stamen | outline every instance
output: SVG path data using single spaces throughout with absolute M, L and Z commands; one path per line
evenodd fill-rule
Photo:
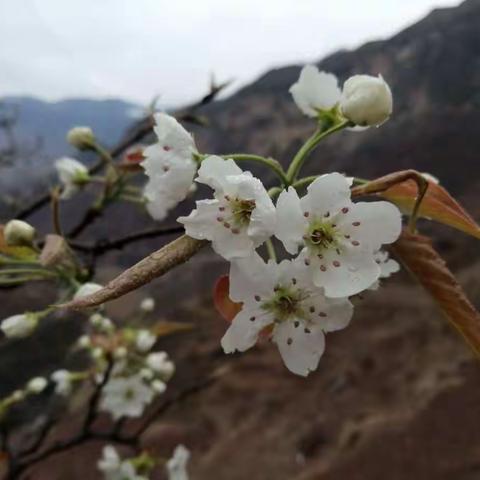
M 358 246 L 361 244 L 357 241 L 355 240 L 351 242 L 353 246 Z
M 347 239 L 350 239 L 350 235 L 345 235 L 343 236 Z
M 162 168 L 162 169 L 164 172 L 168 172 L 170 169 L 171 168 L 167 165 L 164 165 Z
M 339 261 L 336 260 L 332 262 L 335 267 L 340 267 L 341 265 Z
M 254 322 L 256 318 L 257 317 L 254 316 L 250 317 L 249 321 L 250 320 L 252 322 Z
M 305 259 L 304 262 L 306 266 L 309 266 L 310 264 L 310 260 L 309 259 Z
M 297 279 L 296 278 L 292 278 L 291 280 L 293 285 L 296 285 L 297 281 Z
M 240 230 L 235 228 L 230 231 L 234 234 L 239 234 L 240 232 Z
M 347 212 L 348 214 L 349 208 L 345 207 L 343 209 L 342 207 L 342 211 L 341 209 L 342 213 L 346 214 Z
M 354 226 L 359 226 L 360 224 L 360 222 L 358 221 L 356 221 L 351 224 Z
M 303 213 L 304 217 L 308 218 L 309 216 L 309 212 L 305 212 Z
M 310 310 L 310 313 L 314 313 L 315 311 L 315 307 L 313 306 L 311 306 L 309 310 Z
M 261 300 L 261 297 L 259 295 L 255 295 L 254 298 L 257 302 Z
M 225 219 L 221 216 L 219 216 L 215 219 L 219 222 L 223 222 L 224 220 Z
M 167 152 L 171 150 L 171 147 L 166 145 L 164 147 L 163 145 L 163 150 Z
M 300 323 L 299 321 L 295 321 L 294 323 L 294 327 L 297 328 L 299 327 Z
M 324 272 L 327 270 L 326 266 L 324 265 L 320 265 L 320 270 Z
M 326 212 L 324 215 L 325 218 L 328 218 L 330 216 L 330 212 Z
M 324 312 L 319 312 L 318 316 L 319 315 L 321 317 L 327 317 L 327 314 Z
M 292 338 L 288 338 L 287 340 L 287 344 L 290 345 L 293 343 L 293 339 Z
M 220 206 L 218 210 L 221 212 L 225 211 L 225 207 L 221 206 Z
M 230 224 L 227 222 L 226 222 L 223 224 L 225 228 L 229 229 L 230 228 Z
M 230 197 L 228 195 L 224 195 L 224 197 L 226 201 L 230 201 Z
M 319 259 L 323 259 L 323 255 L 322 254 L 318 254 L 317 256 Z
M 310 331 L 307 327 L 306 329 L 305 327 L 304 332 L 307 334 L 311 333 L 311 329 Z

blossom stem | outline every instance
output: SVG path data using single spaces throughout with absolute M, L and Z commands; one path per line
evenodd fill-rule
M 266 242 L 266 246 L 269 257 L 269 258 L 275 262 L 277 262 L 277 257 L 276 253 L 275 248 L 271 239 L 268 239 Z
M 12 268 L 8 269 L 0 269 L 0 276 L 3 275 L 29 274 L 38 274 L 46 276 L 57 276 L 54 272 L 50 272 L 50 271 L 38 268 Z
M 350 120 L 343 120 L 326 130 L 318 129 L 314 133 L 299 150 L 293 159 L 287 171 L 287 185 L 294 183 L 305 161 L 309 155 L 318 145 L 322 140 L 333 133 L 343 129 L 348 126 L 352 126 Z

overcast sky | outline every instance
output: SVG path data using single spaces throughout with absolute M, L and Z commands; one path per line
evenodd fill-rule
M 316 60 L 339 48 L 353 48 L 368 40 L 387 37 L 420 18 L 435 7 L 457 5 L 459 0 L 142 0 L 0 0 L 0 95 L 31 95 L 51 100 L 73 97 L 118 97 L 146 104 L 156 94 L 161 94 L 163 104 L 173 104 L 194 98 L 206 90 L 210 71 L 214 71 L 219 80 L 234 77 L 237 86 L 247 83 L 271 67 Z

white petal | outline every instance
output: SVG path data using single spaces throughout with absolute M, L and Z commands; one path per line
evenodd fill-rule
M 268 266 L 256 252 L 249 257 L 232 261 L 230 267 L 230 290 L 229 294 L 231 299 L 237 302 L 254 303 L 255 301 L 254 297 L 258 294 L 261 298 L 272 295 L 276 280 L 275 274 L 269 263 Z
M 241 169 L 236 165 L 234 161 L 230 159 L 226 160 L 221 157 L 212 155 L 203 160 L 199 169 L 198 172 L 197 182 L 205 184 L 211 187 L 212 189 L 224 191 L 228 190 L 228 182 L 226 177 L 230 175 L 239 175 L 243 173 Z
M 322 292 L 309 298 L 306 303 L 306 310 L 311 321 L 319 325 L 324 332 L 331 332 L 343 329 L 349 324 L 353 314 L 353 304 L 346 298 L 326 298 Z M 313 308 L 311 312 L 308 307 L 310 304 Z
M 307 227 L 308 223 L 307 219 L 304 217 L 299 197 L 296 191 L 292 186 L 281 192 L 278 198 L 276 207 L 277 217 L 275 236 L 282 241 L 285 248 L 289 253 L 294 254 L 298 251 L 298 247 L 303 243 L 302 237 Z
M 384 244 L 390 244 L 397 240 L 401 232 L 401 214 L 397 207 L 388 202 L 382 201 L 376 202 L 360 202 L 353 205 L 348 213 L 342 217 L 339 223 L 343 231 L 359 242 L 364 246 L 368 245 L 372 252 L 377 250 Z
M 325 349 L 325 338 L 321 328 L 317 325 L 307 325 L 299 319 L 297 328 L 294 321 L 285 321 L 275 326 L 273 334 L 273 340 L 277 345 L 283 360 L 288 369 L 292 372 L 302 376 L 306 376 L 312 371 L 316 369 L 319 361 Z
M 380 273 L 380 269 L 369 250 L 358 247 L 345 247 L 340 256 L 333 250 L 324 252 L 322 261 L 315 256 L 309 259 L 315 285 L 325 288 L 325 296 L 334 298 L 345 297 L 357 294 L 371 286 L 379 277 Z M 325 272 L 320 268 L 321 264 L 326 268 Z
M 341 93 L 336 76 L 330 73 L 323 72 L 319 72 L 318 68 L 312 65 L 307 65 L 302 70 L 298 81 L 289 90 L 296 104 L 303 113 L 311 117 L 317 116 L 317 110 L 327 110 L 332 108 L 340 99 Z
M 260 331 L 266 326 L 272 323 L 272 316 L 259 309 L 257 310 L 242 309 L 235 317 L 222 339 L 221 344 L 225 353 L 232 353 L 236 351 L 242 352 L 250 348 L 256 343 Z
M 161 147 L 166 147 L 168 152 L 176 153 L 182 156 L 189 156 L 195 149 L 195 145 L 192 137 L 174 117 L 164 113 L 158 113 L 154 116 L 156 125 L 154 129 Z
M 302 198 L 302 207 L 307 211 L 315 213 L 320 215 L 333 214 L 342 208 L 351 206 L 350 181 L 344 176 L 337 172 L 329 174 L 323 175 L 315 180 L 308 188 L 306 196 Z
M 218 227 L 218 223 L 216 219 L 218 215 L 218 210 L 219 202 L 214 199 L 210 199 L 206 200 L 201 200 L 196 202 L 197 208 L 191 212 L 189 216 L 185 217 L 178 217 L 177 222 L 184 224 L 185 228 L 186 234 L 196 239 L 203 240 L 203 239 L 210 240 L 214 239 L 214 232 Z

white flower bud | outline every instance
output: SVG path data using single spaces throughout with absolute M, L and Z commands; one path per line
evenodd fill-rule
M 96 347 L 91 351 L 91 355 L 93 359 L 98 360 L 102 359 L 104 355 L 103 349 L 99 347 Z
M 157 337 L 148 330 L 144 329 L 139 330 L 136 338 L 136 347 L 138 351 L 143 352 L 147 352 L 152 348 L 156 341 Z
M 71 393 L 72 389 L 72 375 L 68 370 L 62 369 L 56 371 L 51 374 L 51 380 L 56 384 L 55 391 L 58 395 L 67 396 Z
M 93 313 L 89 318 L 89 320 L 92 326 L 97 327 L 101 326 L 101 324 L 103 320 L 103 316 L 99 313 Z
M 148 298 L 144 298 L 140 304 L 140 309 L 145 312 L 148 313 L 152 312 L 155 308 L 155 302 L 154 298 L 150 297 L 146 297 Z
M 91 282 L 87 282 L 79 287 L 74 296 L 74 300 L 87 296 L 88 296 L 95 293 L 103 288 L 101 285 Z
M 167 381 L 173 374 L 175 370 L 175 367 L 172 361 L 169 360 L 166 352 L 156 352 L 148 355 L 146 359 L 147 366 L 157 373 L 161 375 Z
M 36 232 L 35 228 L 26 222 L 19 220 L 11 220 L 5 225 L 4 230 L 4 237 L 7 245 L 12 246 L 31 246 L 33 242 Z
M 393 105 L 392 93 L 388 85 L 381 76 L 375 77 L 367 75 L 354 75 L 347 80 L 344 84 L 340 105 L 343 115 L 357 125 L 362 126 L 368 126 L 379 125 L 386 121 L 392 113 Z
M 92 344 L 90 337 L 87 335 L 83 335 L 78 339 L 77 343 L 80 348 L 85 349 L 89 348 L 93 345 Z
M 35 377 L 30 380 L 27 384 L 27 391 L 30 393 L 34 394 L 38 394 L 42 392 L 46 387 L 48 383 L 48 381 L 43 377 Z
M 69 130 L 66 137 L 69 144 L 80 150 L 90 149 L 94 146 L 96 141 L 92 129 L 89 127 L 81 126 L 77 126 Z
M 164 393 L 166 389 L 166 385 L 163 381 L 159 380 L 154 380 L 151 384 L 152 389 L 157 393 L 159 394 Z
M 154 373 L 151 369 L 147 368 L 142 368 L 139 373 L 140 373 L 140 375 L 143 379 L 148 381 L 153 379 L 154 377 Z
M 37 326 L 38 322 L 38 316 L 32 313 L 27 313 L 25 314 L 20 314 L 11 316 L 3 320 L 1 324 L 0 323 L 0 328 L 3 332 L 8 338 L 21 338 L 29 336 L 33 332 Z
M 22 390 L 16 390 L 11 394 L 10 398 L 15 402 L 18 402 L 23 400 L 25 397 L 25 392 Z
M 55 167 L 60 180 L 63 185 L 63 191 L 61 197 L 63 199 L 69 199 L 79 190 L 79 186 L 83 185 L 91 179 L 87 168 L 80 162 L 75 159 L 67 157 L 63 157 L 55 161 Z

